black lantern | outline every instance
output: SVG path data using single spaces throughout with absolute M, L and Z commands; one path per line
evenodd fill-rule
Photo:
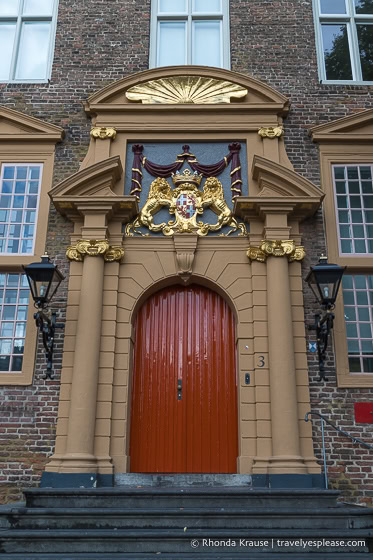
M 63 328 L 64 324 L 56 324 L 56 313 L 51 312 L 46 310 L 64 277 L 59 270 L 57 266 L 50 262 L 48 255 L 46 254 L 41 257 L 41 262 L 37 262 L 23 267 L 25 273 L 30 287 L 31 293 L 34 303 L 38 310 L 34 315 L 35 322 L 42 335 L 47 358 L 47 370 L 44 379 L 48 378 L 52 379 L 52 367 L 53 351 L 55 328 Z
M 329 264 L 326 256 L 321 256 L 317 265 L 312 267 L 306 279 L 316 298 L 323 308 L 329 308 L 335 304 L 336 299 L 345 268 L 335 264 Z
M 51 262 L 47 254 L 46 254 L 41 257 L 41 263 L 37 262 L 23 267 L 25 273 L 28 281 L 33 299 L 37 308 L 43 308 L 47 306 L 57 290 L 64 277 L 58 269 L 58 267 Z
M 340 285 L 345 268 L 335 264 L 328 264 L 326 256 L 321 256 L 317 265 L 312 267 L 306 278 L 306 282 L 308 283 L 320 305 L 324 311 L 322 315 L 319 313 L 315 314 L 315 324 L 308 326 L 308 329 L 316 331 L 317 343 L 316 343 L 318 355 L 320 376 L 319 380 L 328 380 L 325 376 L 325 366 L 326 352 L 328 345 L 329 336 L 333 326 L 335 316 L 333 312 Z

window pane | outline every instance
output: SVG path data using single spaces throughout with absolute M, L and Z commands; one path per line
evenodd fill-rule
M 19 0 L 0 0 L 0 15 L 17 15 L 18 13 L 19 4 Z
M 53 6 L 54 0 L 25 0 L 23 13 L 29 15 L 51 15 L 53 10 Z
M 16 79 L 46 79 L 47 75 L 47 67 L 49 50 L 50 32 L 51 24 L 48 22 L 24 22 L 22 27 L 16 74 Z
M 186 64 L 186 24 L 183 22 L 159 22 L 159 39 L 158 62 L 158 66 L 177 65 L 182 65 Z
M 0 23 L 0 42 L 1 46 L 0 69 L 0 80 L 8 80 L 10 76 L 10 69 L 11 61 L 13 50 L 14 37 L 15 37 L 16 24 L 10 23 Z
M 193 12 L 206 13 L 211 13 L 221 12 L 221 0 L 193 0 Z
M 320 5 L 321 13 L 326 14 L 346 14 L 345 0 L 320 0 Z
M 355 0 L 355 12 L 358 14 L 372 14 L 373 12 L 373 0 Z
M 187 9 L 186 0 L 159 0 L 159 12 L 162 13 L 183 13 L 187 12 Z
M 349 49 L 348 43 L 347 28 L 345 24 L 338 25 L 334 24 L 324 24 L 321 26 L 322 32 L 324 56 L 325 60 L 326 78 L 329 80 L 352 80 L 352 73 Z
M 358 24 L 357 28 L 359 47 L 360 59 L 363 78 L 364 81 L 373 81 L 373 25 L 362 25 Z
M 193 45 L 192 64 L 201 65 L 221 67 L 222 66 L 221 43 L 221 21 L 197 21 L 193 23 Z

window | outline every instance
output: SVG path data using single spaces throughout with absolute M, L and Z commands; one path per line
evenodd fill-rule
M 13 164 L 4 164 L 2 167 L 0 198 L 0 254 L 33 254 L 35 231 L 35 227 L 37 216 L 38 202 L 42 170 L 41 165 Z
M 373 186 L 372 179 L 373 165 L 357 165 L 339 166 L 335 165 L 333 168 L 333 174 L 337 213 L 338 229 L 341 254 L 373 254 Z
M 343 83 L 356 82 L 373 82 L 373 0 L 315 0 L 316 39 L 317 38 L 320 77 L 322 82 L 339 82 Z
M 0 338 L 0 372 L 21 372 L 22 368 L 26 331 L 27 318 L 29 298 L 29 288 L 26 276 L 23 274 L 9 274 L 0 274 Z
M 7 82 L 19 81 L 24 82 L 30 81 L 35 82 L 43 82 L 50 78 L 52 61 L 57 13 L 57 0 L 0 0 L 0 43 L 2 47 L 2 54 L 0 60 L 0 81 Z
M 191 64 L 229 68 L 229 35 L 228 12 L 228 0 L 153 0 L 152 7 L 151 46 L 150 67 Z
M 373 275 L 355 275 L 345 274 L 342 281 L 343 290 L 344 312 L 346 327 L 349 367 L 351 373 L 373 373 L 373 337 L 372 333 L 373 325 Z

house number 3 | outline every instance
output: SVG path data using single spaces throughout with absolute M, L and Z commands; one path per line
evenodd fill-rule
M 261 368 L 265 366 L 265 357 L 261 355 L 262 356 L 258 356 L 258 362 L 257 367 Z

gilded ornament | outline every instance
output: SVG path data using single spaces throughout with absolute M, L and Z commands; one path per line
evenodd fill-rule
M 172 236 L 176 233 L 196 233 L 200 236 L 205 236 L 211 231 L 219 231 L 223 226 L 228 226 L 232 229 L 225 235 L 229 235 L 233 232 L 240 230 L 240 235 L 247 235 L 245 224 L 237 222 L 225 200 L 221 182 L 215 177 L 210 177 L 205 180 L 202 193 L 198 188 L 203 177 L 196 172 L 192 174 L 187 168 L 183 174 L 177 173 L 172 177 L 176 188 L 172 190 L 166 179 L 158 177 L 151 184 L 147 200 L 139 215 L 134 222 L 126 226 L 126 235 L 131 237 L 134 233 L 143 235 L 138 229 L 145 226 L 152 232 L 161 232 L 167 236 Z M 163 206 L 168 206 L 170 214 L 175 216 L 175 220 L 154 224 L 154 216 Z M 197 221 L 198 215 L 203 214 L 205 208 L 209 208 L 218 216 L 216 224 L 210 224 Z
M 123 258 L 124 254 L 124 250 L 122 247 L 116 246 L 112 246 L 105 252 L 104 256 L 104 260 L 107 262 L 112 262 L 119 261 Z
M 175 77 L 165 78 L 154 80 L 129 88 L 125 95 L 129 101 L 141 102 L 144 104 L 205 104 L 230 103 L 232 98 L 242 98 L 247 95 L 248 90 L 239 85 L 228 81 L 196 76 L 177 76 Z
M 115 139 L 117 133 L 115 128 L 109 127 L 93 127 L 90 132 L 91 136 L 95 138 L 105 139 L 109 138 L 110 139 Z
M 260 247 L 248 247 L 247 255 L 250 260 L 256 260 L 264 263 L 269 256 L 279 257 L 286 256 L 288 257 L 289 262 L 302 261 L 306 254 L 303 246 L 296 246 L 294 240 L 262 240 Z
M 66 255 L 68 259 L 73 261 L 82 262 L 85 255 L 92 256 L 96 256 L 103 255 L 106 262 L 120 261 L 124 255 L 124 250 L 118 246 L 110 246 L 108 240 L 79 240 L 74 246 L 70 246 L 67 248 Z
M 260 249 L 268 256 L 273 256 L 277 257 L 294 254 L 295 250 L 295 242 L 292 240 L 263 240 Z
M 77 251 L 76 246 L 69 246 L 66 251 L 66 255 L 69 260 L 74 261 L 80 262 L 84 260 L 83 259 L 82 254 Z
M 79 253 L 83 255 L 95 256 L 102 255 L 109 249 L 109 243 L 106 239 L 104 240 L 79 240 L 76 245 L 76 248 Z
M 283 126 L 278 126 L 276 127 L 263 127 L 258 130 L 258 134 L 263 138 L 277 138 L 283 136 L 284 132 Z
M 260 248 L 256 247 L 250 247 L 247 252 L 247 255 L 250 260 L 256 260 L 263 263 L 267 260 L 267 256 Z
M 289 262 L 300 261 L 302 261 L 304 258 L 306 254 L 305 248 L 302 246 L 297 246 L 293 255 L 289 256 Z

